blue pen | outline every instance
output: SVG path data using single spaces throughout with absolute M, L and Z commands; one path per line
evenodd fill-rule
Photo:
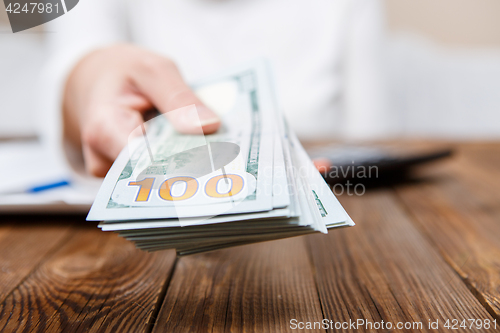
M 25 192 L 27 193 L 37 193 L 52 189 L 70 185 L 70 182 L 67 180 L 61 180 L 56 182 L 40 185 L 30 188 Z

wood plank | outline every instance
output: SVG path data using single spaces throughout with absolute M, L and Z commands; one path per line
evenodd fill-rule
M 4 217 L 5 222 L 0 227 L 0 303 L 29 275 L 40 262 L 46 258 L 60 245 L 69 237 L 70 228 L 72 224 L 65 221 L 58 221 L 61 223 L 53 223 L 58 218 L 48 217 L 37 217 L 37 223 L 30 222 L 31 218 L 26 218 Z
M 446 260 L 458 273 L 482 303 L 495 318 L 500 319 L 500 174 L 500 145 L 475 145 L 461 145 L 455 162 L 423 170 L 420 174 L 435 179 L 417 187 L 407 186 L 398 188 L 397 192 L 422 231 L 440 252 Z
M 154 332 L 272 332 L 289 331 L 290 319 L 322 321 L 322 313 L 310 263 L 302 237 L 232 248 L 211 253 L 183 257 L 179 259 L 166 297 L 155 327 Z
M 0 306 L 0 331 L 4 330 L 10 332 L 24 331 L 43 332 L 48 331 L 81 332 L 126 332 L 143 332 L 148 330 L 158 301 L 163 297 L 162 288 L 169 275 L 175 259 L 175 253 L 171 251 L 151 254 L 137 250 L 131 243 L 111 233 L 104 233 L 94 227 L 77 227 L 72 230 L 72 237 L 10 294 Z
M 364 196 L 341 197 L 341 202 L 357 224 L 355 228 L 333 231 L 328 235 L 312 235 L 307 238 L 315 267 L 317 283 L 325 317 L 336 322 L 356 321 L 360 319 L 374 323 L 383 321 L 395 325 L 399 322 L 422 322 L 422 329 L 415 327 L 408 331 L 430 331 L 427 326 L 429 321 L 440 320 L 440 329 L 436 331 L 448 332 L 443 326 L 447 319 L 493 319 L 439 254 L 415 227 L 406 213 L 398 203 L 394 193 L 390 190 L 368 191 Z M 371 331 L 369 326 L 360 325 L 359 330 L 343 330 L 346 331 Z M 470 332 L 475 330 L 461 329 L 462 332 Z

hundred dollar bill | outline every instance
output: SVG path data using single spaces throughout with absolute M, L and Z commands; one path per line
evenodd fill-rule
M 120 155 L 108 174 L 89 215 L 88 220 L 103 220 L 98 226 L 104 231 L 114 231 L 143 250 L 152 251 L 175 248 L 179 256 L 234 246 L 319 232 L 327 233 L 330 228 L 355 225 L 312 163 L 295 135 L 287 125 L 277 101 L 266 62 L 255 62 L 240 68 L 197 84 L 193 88 L 206 105 L 217 112 L 222 120 L 222 126 L 215 135 L 203 135 L 200 123 L 198 135 L 182 135 L 176 132 L 164 117 L 157 117 L 136 130 L 127 147 Z M 193 112 L 192 105 L 172 112 Z
M 133 221 L 121 223 L 101 224 L 101 229 L 118 231 L 121 236 L 135 243 L 137 247 L 147 251 L 155 251 L 164 249 L 175 248 L 180 255 L 189 254 L 249 243 L 302 235 L 315 232 L 321 232 L 326 233 L 328 228 L 354 225 L 352 221 L 314 167 L 294 134 L 285 125 L 286 131 L 281 139 L 289 152 L 294 163 L 292 169 L 297 176 L 298 187 L 294 191 L 297 195 L 302 214 L 294 217 L 270 219 L 269 217 L 249 222 L 253 215 L 270 214 L 266 213 L 243 214 L 227 216 L 227 220 L 218 224 L 181 227 L 169 224 L 165 221 Z
M 274 106 L 266 70 L 263 64 L 257 63 L 251 67 L 246 66 L 242 69 L 229 72 L 198 84 L 193 87 L 205 103 L 219 114 L 223 124 L 217 133 L 210 135 L 185 135 L 177 133 L 163 115 L 145 123 L 141 135 L 131 138 L 128 146 L 120 154 L 108 173 L 89 213 L 87 220 L 129 220 L 156 219 L 206 217 L 229 214 L 271 211 L 274 207 L 272 197 L 281 208 L 290 203 L 288 191 L 273 192 L 274 163 L 282 163 L 282 156 L 275 157 L 275 147 L 280 147 L 274 143 L 275 132 L 273 122 Z M 217 155 L 217 150 L 225 152 L 230 149 L 236 157 L 228 162 L 224 153 Z M 177 110 L 176 112 L 189 112 L 189 110 Z M 284 184 L 282 176 L 279 183 Z
M 307 193 L 308 199 L 311 205 L 311 211 L 314 211 L 320 218 L 320 224 L 328 229 L 334 227 L 351 226 L 355 225 L 353 221 L 342 206 L 328 185 L 314 166 L 311 160 L 300 143 L 295 133 L 288 131 L 288 135 L 291 147 L 294 153 L 294 166 L 301 170 L 304 186 Z M 320 230 L 324 232 L 325 229 Z

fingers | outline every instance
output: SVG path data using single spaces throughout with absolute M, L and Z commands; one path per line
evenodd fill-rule
M 85 162 L 85 168 L 88 174 L 92 175 L 96 177 L 104 177 L 112 165 L 113 161 L 98 152 L 85 143 L 82 147 L 83 151 L 83 154 Z
M 209 134 L 218 130 L 221 121 L 216 114 L 202 103 L 184 81 L 176 66 L 168 59 L 138 48 L 126 45 L 117 45 L 94 53 L 85 58 L 74 73 L 72 81 L 76 88 L 67 90 L 75 93 L 67 104 L 68 113 L 75 124 L 64 129 L 80 138 L 86 166 L 89 173 L 98 176 L 104 176 L 112 163 L 127 144 L 131 133 L 139 129 L 143 121 L 142 115 L 154 106 L 168 117 L 175 128 L 180 132 L 192 134 Z
M 168 59 L 158 56 L 148 54 L 132 73 L 132 79 L 140 91 L 163 113 L 165 113 L 177 130 L 183 133 L 194 134 L 200 134 L 200 126 L 204 134 L 216 132 L 220 125 L 220 119 L 215 113 L 204 105 L 184 81 L 176 66 Z M 191 105 L 196 105 L 197 112 L 188 111 L 191 109 L 186 107 Z M 175 112 L 169 115 L 169 112 L 181 108 L 186 108 L 179 112 Z
M 198 135 L 209 134 L 217 131 L 220 125 L 220 119 L 213 116 L 213 112 L 203 105 L 199 106 L 193 104 L 167 112 L 165 115 L 169 119 L 176 129 L 178 131 L 182 133 Z
M 140 131 L 142 122 L 142 118 L 139 112 L 122 106 L 106 105 L 95 109 L 90 121 L 84 127 L 82 133 L 82 145 L 84 158 L 87 171 L 91 174 L 99 177 L 104 176 L 120 152 L 127 144 L 131 136 L 140 135 Z

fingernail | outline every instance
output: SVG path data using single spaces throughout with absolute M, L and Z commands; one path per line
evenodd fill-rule
M 194 104 L 189 106 L 168 112 L 168 114 L 170 119 L 174 119 L 173 123 L 177 130 L 182 133 L 191 134 L 204 134 L 205 130 L 211 131 L 217 128 L 216 124 L 220 123 L 219 117 L 211 110 L 204 106 L 195 106 Z
M 208 119 L 200 120 L 200 125 L 203 127 L 209 125 L 216 124 L 220 122 L 219 118 L 210 118 Z
M 194 104 L 192 105 L 177 109 L 178 110 L 171 111 L 172 116 L 173 116 L 178 119 L 178 121 L 182 122 L 184 126 L 193 127 L 198 127 L 200 126 L 200 122 L 201 120 L 197 110 L 197 108 Z
M 220 118 L 211 110 L 209 109 L 205 106 L 201 105 L 196 107 L 199 118 L 199 122 L 202 127 L 209 125 L 216 124 L 220 122 Z

